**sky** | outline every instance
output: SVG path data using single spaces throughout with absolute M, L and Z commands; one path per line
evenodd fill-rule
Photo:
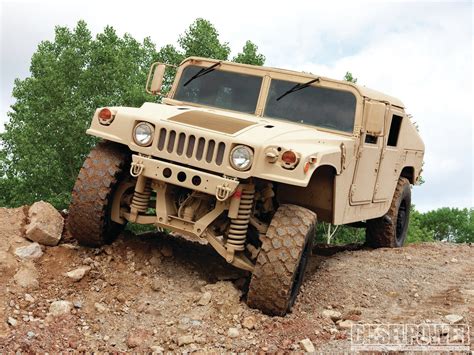
M 412 201 L 421 212 L 441 207 L 473 207 L 473 81 L 473 6 L 471 2 L 424 2 L 410 1 L 396 2 L 280 1 L 193 1 L 168 2 L 134 0 L 125 2 L 91 1 L 16 1 L 0 0 L 0 49 L 1 55 L 0 132 L 7 117 L 6 112 L 14 101 L 11 95 L 14 79 L 28 77 L 30 59 L 40 41 L 53 39 L 55 25 L 74 27 L 78 20 L 84 19 L 93 33 L 101 32 L 105 25 L 111 25 L 121 34 L 126 32 L 139 39 L 149 36 L 158 48 L 168 43 L 175 44 L 178 37 L 198 16 L 211 21 L 220 33 L 221 40 L 229 43 L 234 54 L 241 50 L 246 40 L 251 39 L 266 57 L 266 65 L 312 73 L 341 80 L 347 70 L 352 72 L 360 84 L 400 98 L 418 126 L 426 145 L 425 162 L 423 176 L 426 182 L 414 188 Z

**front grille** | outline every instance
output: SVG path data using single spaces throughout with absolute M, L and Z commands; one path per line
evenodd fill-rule
M 161 128 L 159 134 L 158 143 L 157 147 L 159 151 L 177 155 L 181 157 L 186 157 L 189 159 L 194 159 L 201 162 L 214 163 L 219 166 L 222 165 L 226 146 L 224 142 L 217 142 L 212 139 L 207 140 L 203 137 L 197 137 L 194 135 L 188 135 L 183 132 L 178 132 L 174 130 L 169 130 L 165 128 Z

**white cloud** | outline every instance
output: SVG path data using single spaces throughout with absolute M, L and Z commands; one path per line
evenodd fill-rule
M 28 75 L 29 60 L 37 45 L 41 40 L 54 38 L 54 25 L 74 26 L 79 19 L 85 19 L 94 33 L 101 31 L 106 24 L 111 24 L 121 33 L 128 32 L 139 39 L 149 35 L 158 46 L 175 42 L 179 34 L 197 17 L 209 19 L 221 33 L 221 39 L 230 42 L 234 54 L 240 49 L 248 38 L 254 41 L 266 56 L 268 65 L 311 72 L 340 79 L 347 70 L 359 78 L 359 83 L 400 98 L 419 125 L 421 133 L 426 143 L 425 185 L 414 189 L 415 203 L 423 210 L 445 206 L 473 206 L 473 175 L 472 74 L 472 3 L 459 3 L 405 2 L 393 3 L 369 2 L 328 2 L 283 1 L 261 2 L 183 1 L 178 3 L 137 1 L 127 3 L 87 1 L 69 1 L 13 2 L 1 3 L 1 97 L 0 126 L 4 115 L 12 101 L 10 94 L 14 78 Z

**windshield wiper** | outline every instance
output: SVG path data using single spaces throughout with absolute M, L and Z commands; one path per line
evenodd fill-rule
M 319 76 L 318 78 L 313 79 L 305 83 L 300 83 L 295 85 L 278 97 L 276 100 L 277 101 L 281 100 L 285 96 L 297 91 L 301 90 L 307 87 L 311 84 L 320 80 Z
M 218 62 L 206 68 L 203 68 L 201 69 L 183 84 L 183 87 L 187 86 L 190 83 L 194 80 L 211 72 L 215 70 L 215 68 L 221 65 L 221 62 Z

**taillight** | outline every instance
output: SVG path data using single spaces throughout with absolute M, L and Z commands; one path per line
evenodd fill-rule
M 108 121 L 112 119 L 113 117 L 111 110 L 107 108 L 104 108 L 100 110 L 98 116 L 101 120 Z
M 295 164 L 297 160 L 297 158 L 296 154 L 292 151 L 286 151 L 282 154 L 281 158 L 284 163 L 289 164 Z

